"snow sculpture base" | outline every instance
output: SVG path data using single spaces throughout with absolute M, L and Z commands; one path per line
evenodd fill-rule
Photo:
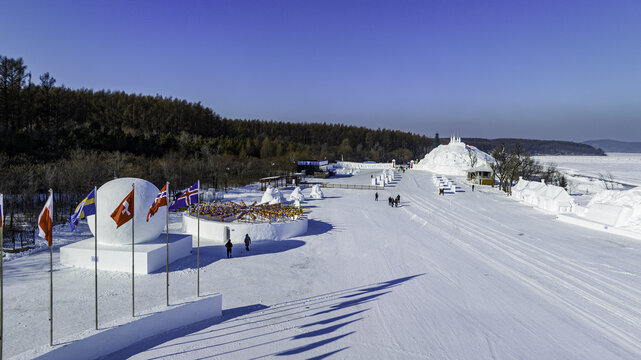
M 222 294 L 217 293 L 208 296 L 200 297 L 195 300 L 168 307 L 156 308 L 146 314 L 138 315 L 134 318 L 129 317 L 115 321 L 104 326 L 98 331 L 90 330 L 88 336 L 80 339 L 75 335 L 57 340 L 53 348 L 47 345 L 35 348 L 18 356 L 18 358 L 31 359 L 35 358 L 42 359 L 71 359 L 80 358 L 93 359 L 110 357 L 115 352 L 157 336 L 198 323 L 204 320 L 220 318 L 222 314 Z
M 233 244 L 242 244 L 244 240 L 245 234 L 249 234 L 252 241 L 265 240 L 284 240 L 293 237 L 305 234 L 308 229 L 308 219 L 305 217 L 296 220 L 284 222 L 264 223 L 252 223 L 224 222 L 200 219 L 200 245 L 224 245 L 223 236 L 225 227 L 230 227 L 230 238 Z M 182 232 L 190 234 L 193 238 L 194 244 L 197 240 L 198 228 L 198 222 L 197 217 L 183 214 Z
M 166 234 L 162 234 L 154 240 L 134 245 L 134 258 L 135 274 L 147 274 L 166 266 L 167 257 L 166 242 Z M 98 270 L 131 272 L 131 244 L 117 245 L 98 243 Z M 94 237 L 61 247 L 60 252 L 60 260 L 63 265 L 90 269 L 94 269 Z M 184 234 L 169 234 L 169 263 L 190 255 L 192 248 L 192 236 Z

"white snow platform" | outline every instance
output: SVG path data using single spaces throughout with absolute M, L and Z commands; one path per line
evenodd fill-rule
M 86 359 L 109 358 L 120 358 L 119 354 L 114 353 L 148 339 L 165 334 L 173 330 L 192 325 L 207 319 L 213 319 L 222 317 L 222 294 L 217 293 L 181 304 L 168 307 L 158 308 L 147 315 L 139 315 L 134 320 L 130 317 L 108 324 L 98 331 L 90 330 L 83 333 L 85 337 L 78 339 L 73 337 L 57 340 L 53 348 L 47 345 L 36 348 L 21 354 L 17 358 L 31 359 L 35 358 L 42 359 Z
M 167 260 L 166 239 L 166 234 L 162 234 L 154 240 L 143 243 L 135 244 L 134 251 L 134 261 L 135 273 L 142 274 L 148 274 L 166 265 Z M 132 255 L 131 244 L 120 245 L 104 244 L 98 243 L 98 270 L 131 272 L 132 266 Z M 60 260 L 63 265 L 90 269 L 94 269 L 94 237 L 61 247 L 60 252 Z M 190 255 L 192 248 L 192 236 L 184 234 L 169 234 L 169 263 Z

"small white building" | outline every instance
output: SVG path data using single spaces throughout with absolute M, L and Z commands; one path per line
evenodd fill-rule
M 493 172 L 491 168 L 488 163 L 483 163 L 467 170 L 467 179 L 475 184 L 488 185 L 493 185 L 494 181 L 492 174 Z
M 555 213 L 572 213 L 576 206 L 573 199 L 564 188 L 553 185 L 546 185 L 544 181 L 529 181 L 519 178 L 518 182 L 512 189 L 512 195 L 514 199 L 540 208 Z

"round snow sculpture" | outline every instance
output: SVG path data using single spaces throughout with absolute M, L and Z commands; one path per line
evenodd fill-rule
M 167 206 L 160 207 L 153 217 L 146 221 L 148 211 L 159 192 L 158 188 L 146 180 L 135 178 L 119 178 L 106 183 L 97 190 L 98 242 L 106 244 L 113 244 L 118 245 L 131 244 L 132 234 L 132 219 L 117 229 L 115 222 L 111 216 L 112 213 L 132 190 L 132 184 L 135 184 L 134 201 L 135 239 L 134 243 L 141 243 L 156 239 L 162 231 L 166 224 Z M 90 215 L 87 219 L 90 230 L 95 236 L 94 221 L 94 215 Z

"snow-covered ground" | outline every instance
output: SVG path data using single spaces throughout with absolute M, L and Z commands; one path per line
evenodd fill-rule
M 534 158 L 544 164 L 556 164 L 558 169 L 567 175 L 570 193 L 577 194 L 594 194 L 605 189 L 603 182 L 598 180 L 604 178 L 608 179 L 610 174 L 615 181 L 623 184 L 627 187 L 636 186 L 641 186 L 641 154 L 629 153 L 608 153 L 607 156 L 535 156 Z M 625 187 L 618 187 L 615 188 L 620 189 Z
M 382 359 L 515 359 L 639 359 L 641 355 L 641 242 L 556 221 L 554 216 L 511 200 L 493 188 L 477 186 L 473 193 L 463 180 L 457 179 L 464 192 L 439 197 L 429 171 L 407 171 L 378 195 L 382 201 L 374 202 L 374 191 L 324 188 L 324 199 L 304 201 L 310 219 L 308 234 L 289 240 L 255 242 L 248 253 L 241 245 L 234 246 L 234 258 L 226 260 L 223 246 L 201 248 L 201 293 L 223 293 L 223 319 L 209 319 L 114 353 L 113 358 L 158 359 L 245 359 L 289 356 L 293 358 Z M 4 354 L 9 357 L 48 343 L 48 252 L 38 252 L 5 262 Z M 57 246 L 54 255 L 55 337 L 67 341 L 93 326 L 93 271 L 60 267 Z M 130 316 L 130 274 L 101 272 L 99 280 L 101 323 Z M 164 305 L 165 273 L 136 276 L 137 310 L 144 314 Z M 195 254 L 172 265 L 171 290 L 173 304 L 195 297 L 196 261 Z M 322 181 L 367 185 L 381 170 L 361 170 L 357 175 Z M 226 198 L 260 199 L 262 194 L 255 187 L 228 194 Z M 390 208 L 384 198 L 401 195 L 400 207 Z M 180 228 L 178 215 L 171 218 L 173 232 Z M 68 232 L 57 232 L 57 238 L 69 238 Z M 89 233 L 85 223 L 80 230 Z M 310 188 L 302 191 L 308 197 Z

